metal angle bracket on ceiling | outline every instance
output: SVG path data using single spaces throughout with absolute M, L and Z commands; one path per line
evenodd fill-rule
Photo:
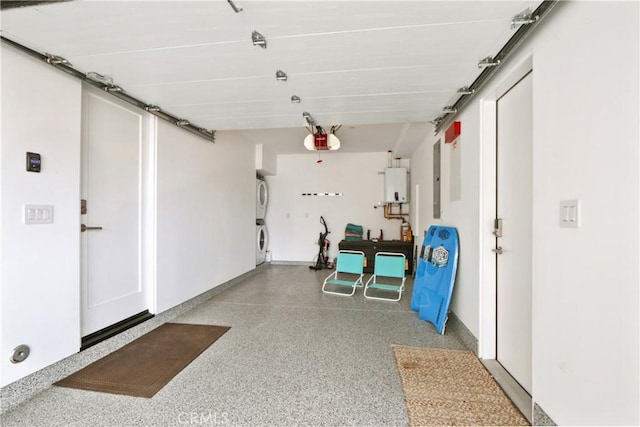
M 74 68 L 71 63 L 62 57 L 46 53 L 41 53 L 14 41 L 4 36 L 0 36 L 0 40 L 30 56 L 47 63 L 60 70 L 108 93 L 136 107 L 144 110 L 157 117 L 207 140 L 215 143 L 216 130 L 209 130 L 192 124 L 183 118 L 177 117 L 161 109 L 160 107 L 152 105 L 130 95 L 121 87 L 114 84 L 111 79 L 94 72 L 84 73 Z
M 4 10 L 16 8 L 20 7 L 35 6 L 65 2 L 71 0 L 36 0 L 32 1 L 28 0 L 2 0 L 0 3 L 0 10 Z
M 473 83 L 456 92 L 460 96 L 455 103 L 446 107 L 442 114 L 432 121 L 435 126 L 435 135 L 439 132 L 453 121 L 456 114 L 461 111 L 490 79 L 505 62 L 508 57 L 523 43 L 530 34 L 540 23 L 543 19 L 560 0 L 553 0 L 551 1 L 543 1 L 535 11 L 531 12 L 530 22 L 522 23 L 520 27 L 495 56 L 486 58 L 482 61 L 490 62 L 487 59 L 491 59 L 491 66 L 483 68 L 483 70 Z

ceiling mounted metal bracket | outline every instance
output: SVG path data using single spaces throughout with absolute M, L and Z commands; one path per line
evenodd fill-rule
M 64 58 L 60 56 L 50 54 L 46 53 L 46 62 L 50 64 L 51 65 L 63 65 L 72 66 L 72 65 L 69 61 Z
M 559 2 L 559 0 L 544 0 L 532 13 L 532 22 L 527 25 L 521 25 L 495 56 L 486 58 L 477 65 L 483 69 L 479 76 L 469 85 L 459 89 L 473 89 L 473 93 L 458 93 L 459 97 L 451 106 L 456 109 L 456 113 L 448 113 L 442 114 L 430 122 L 435 126 L 434 132 L 437 134 L 454 120 L 456 116 L 481 90 L 490 80 L 494 76 L 497 71 L 527 38 L 533 31 Z M 486 60 L 490 60 L 498 63 L 483 67 L 480 65 Z
M 108 85 L 103 88 L 103 89 L 108 92 L 125 92 L 123 88 L 119 86 L 115 85 Z
M 478 63 L 478 68 L 485 68 L 494 67 L 500 64 L 500 59 L 495 59 L 490 56 L 487 56 Z
M 469 95 L 475 93 L 475 89 L 465 86 L 463 87 L 459 88 L 456 93 L 460 95 Z
M 49 64 L 55 68 L 77 78 L 85 83 L 107 92 L 112 96 L 114 96 L 127 103 L 150 113 L 159 118 L 210 141 L 215 143 L 215 130 L 208 131 L 203 128 L 195 126 L 186 120 L 172 115 L 164 111 L 159 107 L 145 102 L 130 95 L 121 87 L 114 84 L 111 77 L 104 76 L 96 72 L 92 72 L 86 73 L 76 69 L 65 59 L 60 56 L 39 52 L 27 47 L 0 34 L 0 40 L 10 46 L 36 59 L 41 60 Z
M 212 130 L 201 128 L 197 129 L 202 133 L 215 140 L 215 138 L 216 130 Z
M 316 126 L 316 122 L 315 121 L 309 113 L 305 111 L 302 114 L 303 117 L 309 126 L 314 127 Z
M 113 85 L 113 78 L 111 77 L 102 75 L 96 72 L 89 72 L 87 73 L 86 74 L 86 78 L 96 82 L 102 83 L 106 85 Z
M 20 7 L 24 7 L 44 5 L 69 1 L 71 0 L 4 0 L 0 2 L 0 10 L 6 10 Z
M 267 47 L 267 41 L 264 35 L 254 30 L 252 33 L 252 42 L 254 46 L 258 46 L 264 49 L 268 48 Z
M 529 7 L 512 18 L 511 29 L 514 29 L 522 25 L 528 25 L 534 23 L 539 19 L 539 15 L 534 15 L 532 9 Z
M 443 116 L 439 116 L 429 122 L 433 124 L 437 127 L 445 120 L 445 117 Z
M 286 82 L 288 80 L 288 76 L 287 75 L 284 71 L 280 70 L 277 70 L 276 73 L 276 80 L 278 81 L 282 81 Z
M 227 0 L 230 5 L 234 11 L 235 13 L 239 13 L 243 11 L 243 8 L 239 6 L 237 6 L 233 0 Z

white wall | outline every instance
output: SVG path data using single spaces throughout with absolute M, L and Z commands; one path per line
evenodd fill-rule
M 533 337 L 535 348 L 533 362 L 535 399 L 560 424 L 640 424 L 639 281 L 638 264 L 640 259 L 638 218 L 639 166 L 639 29 L 638 3 L 576 2 L 565 6 L 550 20 L 534 46 L 534 212 L 533 277 Z M 559 229 L 558 224 L 559 202 L 565 199 L 581 199 L 583 224 L 580 229 Z M 595 52 L 599 61 L 592 61 Z
M 330 257 L 335 257 L 339 242 L 344 239 L 344 233 L 347 223 L 363 226 L 365 239 L 367 229 L 371 229 L 371 238 L 378 237 L 382 228 L 384 240 L 400 239 L 400 220 L 385 219 L 383 209 L 372 207 L 384 197 L 384 175 L 378 174 L 388 166 L 388 153 L 363 153 L 359 154 L 332 152 L 321 154 L 322 163 L 316 163 L 319 154 L 278 155 L 278 172 L 276 176 L 266 176 L 269 192 L 269 200 L 265 221 L 270 237 L 269 247 L 274 261 L 295 261 L 312 263 L 318 252 L 317 242 L 320 232 L 325 230 L 319 222 L 322 215 L 326 221 L 329 229 Z M 343 196 L 302 196 L 302 193 L 343 193 Z M 403 161 L 401 165 L 408 168 L 408 161 Z M 409 214 L 409 207 L 404 207 L 404 212 Z
M 80 222 L 81 82 L 2 44 L 2 121 L 0 155 L 1 244 L 0 259 L 1 354 L 1 386 L 5 385 L 58 361 L 78 351 L 80 346 Z M 160 121 L 157 131 L 157 169 L 156 268 L 157 286 L 154 312 L 161 312 L 255 268 L 255 148 L 232 132 L 219 133 L 215 144 Z M 54 205 L 54 225 L 22 225 L 22 205 L 26 203 Z M 43 165 L 41 174 L 25 172 L 25 154 L 28 150 L 42 154 Z M 25 343 L 31 347 L 31 356 L 23 363 L 11 364 L 7 357 L 17 345 Z M 151 222 L 144 224 L 146 232 Z
M 2 250 L 0 254 L 1 295 L 1 386 L 5 385 L 78 351 L 80 344 L 79 248 L 80 152 L 81 86 L 80 81 L 2 45 L 2 114 L 1 169 L 1 240 Z M 53 224 L 23 225 L 23 204 L 41 204 L 54 206 Z M 11 364 L 8 357 L 19 343 L 31 347 L 31 355 L 21 364 Z M 26 151 L 41 153 L 42 173 L 26 172 Z
M 277 155 L 267 147 L 263 144 L 255 144 L 255 170 L 262 175 L 273 175 L 277 174 Z
M 413 183 L 419 185 L 419 196 L 420 204 L 418 221 L 420 228 L 416 233 L 419 238 L 416 242 L 421 246 L 424 233 L 430 225 L 434 224 L 457 227 L 460 243 L 458 266 L 452 299 L 450 308 L 474 335 L 478 337 L 479 327 L 479 301 L 478 280 L 479 272 L 478 252 L 479 226 L 478 222 L 479 212 L 479 182 L 480 160 L 478 156 L 478 145 L 472 134 L 479 121 L 463 117 L 462 134 L 458 140 L 457 147 L 460 157 L 460 167 L 463 177 L 460 183 L 460 199 L 452 201 L 450 195 L 450 173 L 451 157 L 453 148 L 451 144 L 445 144 L 443 135 L 435 135 L 430 130 L 421 146 L 411 155 L 412 172 L 411 179 Z M 439 139 L 441 146 L 441 218 L 436 220 L 433 216 L 433 146 Z
M 240 140 L 235 132 L 221 132 L 217 134 L 215 144 L 164 122 L 159 122 L 157 132 L 157 311 L 165 310 L 255 268 L 255 147 Z
M 482 99 L 491 99 L 503 81 L 528 58 L 533 60 L 534 110 L 533 151 L 534 177 L 533 242 L 533 398 L 558 425 L 636 425 L 640 423 L 639 230 L 639 92 L 639 8 L 637 2 L 561 2 L 534 35 L 458 117 L 462 124 L 462 199 L 458 202 L 448 202 L 449 159 L 443 148 L 443 221 L 461 229 L 461 258 L 452 309 L 483 343 L 483 308 L 479 294 L 495 282 L 478 280 L 486 276 L 482 263 L 485 244 L 491 237 L 490 210 L 492 164 L 487 155 L 492 131 L 483 117 Z M 566 199 L 581 199 L 583 226 L 579 229 L 561 229 L 558 224 L 559 202 Z M 431 171 L 431 146 L 438 136 L 427 138 L 411 159 L 414 172 L 422 165 Z M 429 173 L 420 175 L 421 203 L 421 216 L 431 208 Z

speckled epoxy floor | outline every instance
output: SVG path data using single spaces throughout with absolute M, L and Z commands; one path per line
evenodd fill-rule
M 390 344 L 459 349 L 466 347 L 451 331 L 439 336 L 431 324 L 422 321 L 410 310 L 411 278 L 401 302 L 393 303 L 364 299 L 360 288 L 352 298 L 328 295 L 321 293 L 321 282 L 330 271 L 314 271 L 305 266 L 280 266 L 272 265 L 170 321 L 176 322 L 226 325 L 232 327 L 228 332 L 181 372 L 151 399 L 114 395 L 52 386 L 1 416 L 2 426 L 153 426 L 206 425 L 321 425 L 402 426 L 408 423 L 400 382 Z

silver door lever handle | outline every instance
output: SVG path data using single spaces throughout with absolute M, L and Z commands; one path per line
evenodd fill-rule
M 101 230 L 104 228 L 100 226 L 97 227 L 93 227 L 87 226 L 85 224 L 81 224 L 81 232 L 84 232 L 88 230 Z
M 493 252 L 499 255 L 503 253 L 503 248 L 500 246 L 496 247 L 498 248 L 492 249 L 492 253 Z

